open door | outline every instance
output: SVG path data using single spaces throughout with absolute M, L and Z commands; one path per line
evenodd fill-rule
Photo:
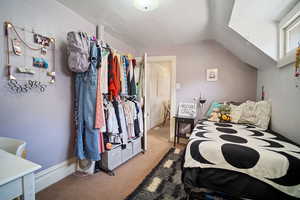
M 148 145 L 148 138 L 147 131 L 149 127 L 150 115 L 149 108 L 150 110 L 150 105 L 148 102 L 149 98 L 148 97 L 148 87 L 146 83 L 148 82 L 148 72 L 147 59 L 147 55 L 148 54 L 144 53 L 142 60 L 144 68 L 144 129 L 143 146 L 143 150 L 146 151 L 147 151 Z
M 149 129 L 150 113 L 149 111 L 150 107 L 148 102 L 149 100 L 149 94 L 146 82 L 147 83 L 149 78 L 148 75 L 147 56 L 147 55 L 148 54 L 144 53 L 143 57 L 136 57 L 136 61 L 141 64 L 139 65 L 142 66 L 143 66 L 143 73 L 144 79 L 143 87 L 144 85 L 143 92 L 143 100 L 142 100 L 144 107 L 143 105 L 144 123 L 144 135 L 142 139 L 142 147 L 144 152 L 147 151 L 148 145 L 147 130 Z

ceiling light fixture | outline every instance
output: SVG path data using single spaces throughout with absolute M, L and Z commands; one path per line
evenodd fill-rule
M 158 6 L 158 0 L 134 0 L 134 6 L 138 9 L 145 12 L 151 11 L 157 8 Z

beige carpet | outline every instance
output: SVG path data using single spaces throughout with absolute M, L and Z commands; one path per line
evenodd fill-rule
M 71 175 L 42 191 L 37 194 L 37 200 L 122 200 L 135 189 L 157 164 L 170 148 L 173 144 L 168 142 L 169 131 L 169 127 L 164 127 L 157 130 L 152 129 L 148 135 L 149 148 L 145 154 L 140 154 L 121 166 L 115 170 L 116 176 L 110 176 L 103 172 L 100 172 L 92 176 L 84 177 L 78 177 L 74 175 Z

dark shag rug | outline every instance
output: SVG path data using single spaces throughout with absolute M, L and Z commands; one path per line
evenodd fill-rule
M 135 190 L 135 191 L 128 196 L 125 200 L 186 200 L 186 195 L 184 190 L 184 186 L 181 181 L 181 162 L 183 158 L 182 156 L 183 152 L 181 150 L 179 153 L 173 148 L 168 151 L 168 152 L 159 163 Z
M 135 190 L 135 191 L 128 196 L 125 200 L 201 200 L 224 200 L 226 199 L 215 195 L 216 193 L 211 191 L 209 192 L 201 192 L 195 193 L 188 198 L 184 190 L 184 186 L 181 180 L 181 176 L 182 172 L 181 168 L 183 156 L 183 150 L 176 149 L 172 148 L 168 152 L 159 163 Z

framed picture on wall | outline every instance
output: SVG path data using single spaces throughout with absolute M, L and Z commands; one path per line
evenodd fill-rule
M 218 79 L 218 69 L 216 68 L 212 68 L 214 69 L 207 69 L 207 81 L 217 81 Z
M 177 115 L 181 117 L 194 117 L 192 118 L 196 117 L 196 110 L 197 112 L 196 104 L 194 103 L 185 103 L 181 102 L 183 103 L 179 103 Z

